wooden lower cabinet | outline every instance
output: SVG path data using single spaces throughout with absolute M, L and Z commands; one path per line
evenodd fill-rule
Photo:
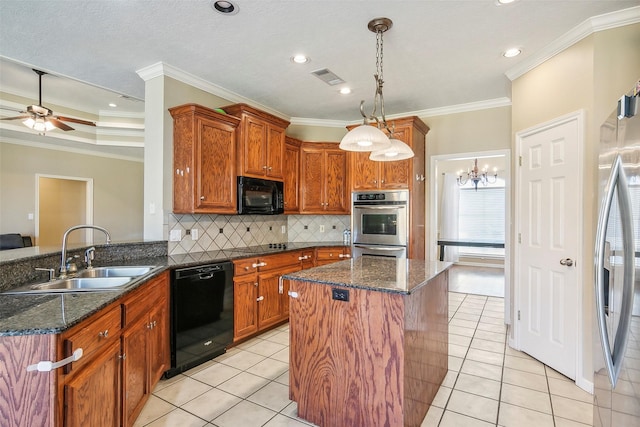
M 234 341 L 250 336 L 258 331 L 258 310 L 257 303 L 258 289 L 257 276 L 253 275 L 234 276 Z
M 313 251 L 306 250 L 304 251 L 293 251 L 272 255 L 234 260 L 234 342 L 243 340 L 276 325 L 285 322 L 288 318 L 288 296 L 286 286 L 279 278 L 284 274 L 301 270 L 303 266 L 313 262 Z
M 116 427 L 121 425 L 120 412 L 121 405 L 120 400 L 121 380 L 120 346 L 117 339 L 101 351 L 94 361 L 86 366 L 64 384 L 64 426 L 69 427 L 104 426 L 111 426 Z
M 168 310 L 169 292 L 168 277 L 160 276 L 124 300 L 123 304 L 125 315 L 125 327 L 122 337 L 123 383 L 123 426 L 133 425 L 154 387 L 170 364 L 169 343 L 169 325 Z

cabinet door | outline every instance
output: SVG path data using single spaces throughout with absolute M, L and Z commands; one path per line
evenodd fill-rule
M 285 213 L 295 213 L 299 212 L 298 192 L 298 179 L 300 159 L 300 148 L 290 144 L 286 144 L 285 149 L 283 171 L 284 169 L 284 201 Z
M 234 279 L 234 341 L 257 332 L 258 328 L 257 299 L 258 284 L 256 275 L 245 275 Z
M 240 168 L 241 170 L 241 175 L 259 177 L 264 177 L 267 168 L 265 150 L 266 150 L 267 124 L 260 120 L 247 116 L 244 125 L 244 136 L 241 145 L 243 163 Z
M 122 335 L 123 369 L 123 378 L 125 383 L 123 401 L 123 424 L 126 426 L 132 426 L 146 401 L 145 397 L 150 393 L 149 386 L 148 351 L 149 320 L 147 315 L 141 317 L 134 323 L 129 326 Z
M 379 188 L 380 181 L 379 176 L 379 162 L 374 162 L 369 159 L 370 152 L 349 152 L 352 182 L 351 189 L 354 190 L 374 190 Z
M 276 323 L 281 320 L 281 297 L 279 291 L 279 282 L 280 272 L 276 272 L 260 274 L 258 277 L 258 320 L 258 327 L 260 330 Z
M 167 303 L 166 299 L 152 311 L 149 317 L 150 331 L 148 339 L 149 358 L 149 377 L 151 385 L 156 383 L 162 376 L 165 371 L 169 368 L 170 360 L 169 327 Z
M 380 162 L 380 188 L 389 189 L 408 189 L 410 180 L 411 167 L 411 160 L 398 160 L 400 161 Z M 401 128 L 394 131 L 394 138 L 402 141 L 411 146 L 411 133 L 409 129 L 405 128 Z
M 73 379 L 67 382 L 64 387 L 64 427 L 105 426 L 120 426 L 120 342 L 116 340 L 108 346 L 102 349 L 98 356 L 75 375 Z
M 280 308 L 280 320 L 285 320 L 289 318 L 290 297 L 288 294 L 290 287 L 290 280 L 279 280 L 279 286 Z M 281 270 L 279 273 L 279 276 L 299 271 L 303 269 L 302 264 Z
M 346 169 L 347 171 L 347 157 L 346 152 L 339 150 L 327 150 L 325 154 L 325 178 L 324 182 L 325 186 L 325 212 L 332 214 L 348 214 L 350 210 L 349 206 L 348 195 L 349 194 L 348 187 Z
M 282 180 L 284 176 L 283 171 L 283 162 L 285 146 L 285 133 L 284 129 L 268 126 L 266 146 L 266 163 L 267 167 L 266 171 L 266 175 L 269 179 Z
M 321 149 L 307 148 L 301 148 L 301 186 L 300 211 L 306 213 L 322 213 L 324 210 L 324 200 L 323 187 L 324 175 L 323 166 L 324 154 Z
M 236 136 L 234 128 L 212 120 L 198 119 L 197 124 L 198 133 L 197 137 L 196 164 L 198 168 L 196 175 L 196 198 L 195 203 L 196 211 L 222 213 L 236 213 L 236 184 L 235 161 Z

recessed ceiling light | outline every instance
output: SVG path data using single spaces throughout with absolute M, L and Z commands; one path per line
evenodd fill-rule
M 298 54 L 292 57 L 291 56 L 291 61 L 298 64 L 302 64 L 310 62 L 310 58 L 302 54 Z
M 237 14 L 239 10 L 238 6 L 230 1 L 225 1 L 219 0 L 217 1 L 211 1 L 211 7 L 217 12 L 226 15 L 232 15 Z
M 503 54 L 503 56 L 507 58 L 511 58 L 517 56 L 521 53 L 521 49 L 517 48 L 507 49 Z
M 346 95 L 351 93 L 351 89 L 347 87 L 344 87 L 339 90 L 340 94 Z
M 496 0 L 496 5 L 501 6 L 499 5 L 504 5 L 512 3 L 516 1 L 517 0 Z
M 109 103 L 108 106 L 113 108 L 117 107 L 117 104 L 113 103 Z

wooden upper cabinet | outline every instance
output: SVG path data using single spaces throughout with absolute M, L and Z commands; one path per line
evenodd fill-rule
M 347 162 L 347 153 L 339 149 L 336 143 L 308 143 L 302 142 L 300 156 L 300 213 L 327 214 L 349 214 L 349 200 Z
M 394 127 L 394 138 L 403 141 L 413 149 L 415 157 L 411 159 L 387 162 L 376 162 L 369 159 L 370 152 L 349 152 L 349 160 L 352 178 L 350 188 L 355 191 L 364 190 L 391 189 L 411 189 L 416 179 L 414 175 L 418 174 L 420 181 L 424 173 L 425 149 L 425 137 L 429 129 L 427 125 L 417 117 L 413 116 L 408 118 L 396 119 L 388 123 Z M 350 131 L 356 125 L 347 127 Z
M 283 163 L 285 148 L 285 131 L 290 122 L 244 104 L 236 104 L 222 107 L 227 114 L 241 119 L 240 132 L 237 145 L 237 167 L 238 175 L 284 181 Z
M 285 149 L 283 169 L 284 175 L 284 208 L 285 214 L 299 213 L 299 182 L 300 160 L 300 153 L 301 141 L 287 136 L 285 140 Z
M 209 213 L 232 214 L 237 212 L 236 199 L 236 150 L 237 130 L 241 120 L 232 116 L 218 113 L 208 108 L 195 104 L 187 104 L 169 109 L 174 121 L 173 213 Z

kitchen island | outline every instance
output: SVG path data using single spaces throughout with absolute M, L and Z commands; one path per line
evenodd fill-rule
M 447 372 L 448 366 L 448 270 L 451 263 L 401 259 L 364 257 L 301 271 L 283 276 L 289 282 L 290 306 L 290 399 L 297 402 L 299 417 L 322 426 L 362 425 L 381 426 L 420 426 Z

